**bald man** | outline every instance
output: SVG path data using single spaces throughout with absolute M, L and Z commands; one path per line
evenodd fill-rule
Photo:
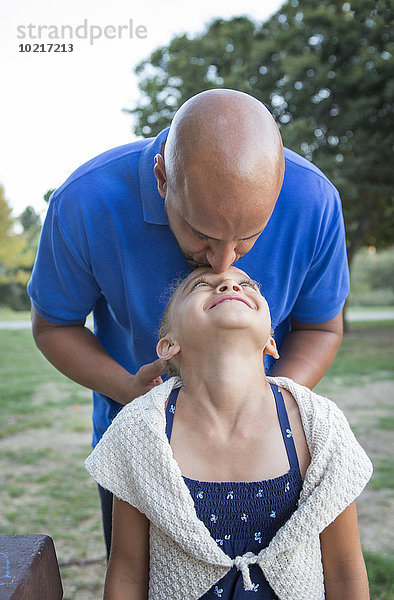
M 170 128 L 153 139 L 142 140 L 106 152 L 79 168 L 52 196 L 28 290 L 32 301 L 33 334 L 38 347 L 59 370 L 80 384 L 94 390 L 93 441 L 94 446 L 122 406 L 161 382 L 166 364 L 154 358 L 159 321 L 168 297 L 164 292 L 176 277 L 184 276 L 197 266 L 210 265 L 219 273 L 234 263 L 259 282 L 270 306 L 276 341 L 281 357 L 272 369 L 274 375 L 284 375 L 312 388 L 330 366 L 342 339 L 342 308 L 349 289 L 343 220 L 339 195 L 321 171 L 283 146 L 276 124 L 264 105 L 249 95 L 231 90 L 210 90 L 191 98 L 177 112 Z M 107 529 L 110 529 L 110 499 L 101 491 Z M 85 318 L 93 310 L 94 334 L 85 325 Z

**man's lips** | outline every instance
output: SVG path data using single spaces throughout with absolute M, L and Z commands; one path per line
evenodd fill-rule
M 226 301 L 232 301 L 234 300 L 242 302 L 248 306 L 250 308 L 252 308 L 248 301 L 244 298 L 240 296 L 227 295 L 223 295 L 214 300 L 209 306 L 208 309 L 211 309 L 220 304 Z

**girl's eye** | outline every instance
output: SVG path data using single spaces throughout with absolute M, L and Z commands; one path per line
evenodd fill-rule
M 257 287 L 255 283 L 251 281 L 246 280 L 241 282 L 240 281 L 239 285 L 249 287 L 256 291 L 257 291 Z
M 199 287 L 206 287 L 206 286 L 210 287 L 210 285 L 206 282 L 201 282 L 197 283 L 194 287 L 194 288 Z
M 209 283 L 206 281 L 202 279 L 197 279 L 194 283 L 194 284 L 191 289 L 191 291 L 192 291 L 198 287 L 207 287 L 205 286 L 211 287 Z

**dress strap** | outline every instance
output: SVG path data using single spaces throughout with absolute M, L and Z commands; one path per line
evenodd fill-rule
M 271 383 L 271 388 L 275 398 L 276 406 L 280 425 L 285 446 L 290 466 L 290 468 L 295 468 L 300 472 L 298 459 L 291 429 L 282 393 L 279 387 Z
M 172 431 L 175 411 L 177 399 L 180 389 L 180 387 L 173 389 L 169 397 L 166 409 L 166 434 L 169 442 L 170 442 Z

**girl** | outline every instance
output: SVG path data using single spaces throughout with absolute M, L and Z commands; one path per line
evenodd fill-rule
M 114 493 L 112 550 L 108 567 L 104 596 L 108 600 L 246 599 L 252 597 L 268 600 L 365 600 L 369 598 L 367 578 L 359 540 L 355 500 L 371 476 L 371 463 L 354 437 L 342 412 L 332 402 L 285 378 L 266 378 L 263 367 L 264 353 L 278 357 L 272 333 L 268 307 L 255 282 L 234 266 L 220 275 L 207 268 L 196 269 L 177 289 L 166 308 L 156 353 L 169 362 L 169 373 L 177 375 L 124 407 L 86 462 L 86 468 L 98 483 Z

